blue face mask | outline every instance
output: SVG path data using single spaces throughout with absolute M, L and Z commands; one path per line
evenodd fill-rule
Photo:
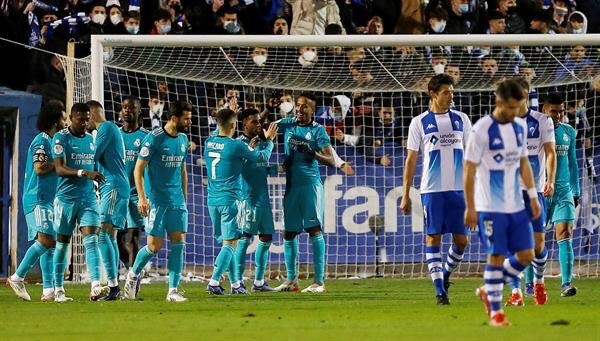
M 460 4 L 459 9 L 459 10 L 461 14 L 465 14 L 469 12 L 470 10 L 469 4 Z

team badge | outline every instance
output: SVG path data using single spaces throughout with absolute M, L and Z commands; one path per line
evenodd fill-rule
M 149 154 L 149 149 L 145 146 L 141 148 L 140 152 L 140 156 L 145 157 L 147 157 Z
M 93 151 L 95 150 L 94 144 L 92 143 L 90 143 L 90 150 Z
M 186 149 L 184 144 L 181 144 L 180 148 L 182 153 L 184 153 Z
M 56 144 L 54 147 L 54 153 L 57 154 L 62 154 L 64 149 L 63 150 L 63 146 L 59 144 Z
M 141 143 L 140 139 L 136 139 L 134 142 L 134 146 L 138 147 L 142 144 Z
M 563 139 L 565 142 L 569 142 L 569 138 L 567 134 L 565 134 L 567 133 L 563 134 Z
M 305 139 L 307 140 L 311 140 L 312 136 L 310 132 L 309 132 L 305 135 Z

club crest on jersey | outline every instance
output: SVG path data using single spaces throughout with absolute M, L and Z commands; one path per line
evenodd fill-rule
M 563 134 L 563 139 L 565 142 L 569 142 L 569 138 L 567 134 L 565 134 L 567 133 Z
M 141 148 L 140 152 L 140 156 L 145 157 L 147 157 L 149 154 L 149 149 L 145 146 Z
M 91 142 L 89 146 L 91 151 L 94 151 L 95 150 L 93 142 L 92 144 Z
M 134 146 L 139 147 L 141 145 L 141 141 L 140 139 L 136 139 L 134 142 Z
M 185 149 L 185 145 L 183 144 L 181 144 L 180 148 L 182 153 L 184 153 L 186 148 Z
M 533 135 L 537 128 L 537 125 L 534 125 L 530 127 L 529 130 L 530 135 Z
M 431 140 L 430 138 L 430 142 L 434 145 L 436 145 L 439 140 L 435 135 L 432 135 Z
M 305 134 L 305 139 L 307 140 L 311 140 L 312 136 L 313 135 L 309 132 L 307 132 L 306 136 Z
M 457 119 L 456 121 L 455 119 L 454 124 L 456 128 L 456 129 L 460 129 L 460 123 Z
M 498 153 L 493 156 L 493 158 L 497 163 L 501 163 L 502 162 L 504 158 L 503 158 L 502 154 Z

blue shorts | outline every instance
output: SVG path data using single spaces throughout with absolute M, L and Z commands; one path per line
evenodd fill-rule
M 425 193 L 421 195 L 424 214 L 425 231 L 427 235 L 439 235 L 448 233 L 466 235 L 468 231 L 464 224 L 464 213 L 466 208 L 463 191 L 446 191 L 442 192 Z
M 539 218 L 531 221 L 533 232 L 540 233 L 545 233 L 546 215 L 546 206 L 545 199 L 542 193 L 538 192 L 538 200 L 540 204 L 541 213 Z M 533 216 L 531 210 L 529 197 L 526 191 L 523 191 L 523 198 L 525 206 L 526 211 L 529 217 Z
M 38 233 L 41 233 L 52 236 L 56 240 L 56 232 L 54 229 L 54 218 L 53 205 L 50 203 L 40 203 L 35 206 L 34 210 L 26 214 L 26 220 L 28 228 L 28 242 L 36 239 Z
M 293 232 L 300 233 L 310 228 L 318 226 L 323 226 L 324 218 L 324 199 L 323 184 L 317 183 L 293 186 L 287 187 L 283 200 L 284 216 L 284 230 L 287 232 Z
M 237 240 L 242 236 L 242 232 L 240 228 L 240 208 L 241 202 L 237 201 L 229 206 L 208 206 L 209 213 L 213 226 L 213 234 L 216 240 L 221 243 L 225 240 Z
M 127 217 L 126 218 L 127 224 L 127 228 L 139 228 L 145 226 L 145 218 L 139 213 L 138 208 L 138 203 L 139 199 L 137 195 L 131 195 L 128 201 Z
M 186 205 L 176 206 L 166 206 L 152 205 L 151 203 L 148 218 L 148 223 L 145 230 L 147 234 L 156 237 L 164 237 L 165 233 L 169 233 L 179 232 L 186 233 L 188 228 L 188 211 Z
M 490 255 L 506 255 L 533 248 L 533 231 L 531 226 L 530 219 L 525 210 L 514 213 L 504 213 L 482 212 L 478 213 L 478 223 L 480 239 Z
M 121 229 L 125 227 L 129 198 L 121 197 L 115 189 L 100 191 L 100 218 L 102 224 L 107 223 L 112 224 L 114 229 Z
M 247 201 L 242 201 L 240 208 L 241 222 L 243 233 L 253 235 L 263 234 L 268 235 L 272 235 L 275 231 L 271 206 L 270 204 L 262 204 L 262 206 L 257 206 Z
M 56 197 L 54 204 L 54 228 L 57 233 L 63 235 L 72 235 L 73 232 L 76 226 L 83 227 L 101 227 L 100 217 L 98 213 L 98 201 L 86 200 L 79 202 L 64 202 L 57 198 Z
M 554 194 L 551 198 L 547 198 L 546 207 L 546 215 L 548 220 L 554 224 L 562 222 L 566 222 L 570 224 L 574 223 L 575 217 L 575 209 L 573 196 L 571 191 L 560 191 L 556 190 Z

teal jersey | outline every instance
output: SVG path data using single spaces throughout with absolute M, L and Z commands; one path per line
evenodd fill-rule
M 67 167 L 74 169 L 80 169 L 90 171 L 94 171 L 95 167 L 95 149 L 94 140 L 91 134 L 87 133 L 82 136 L 76 136 L 72 134 L 68 127 L 55 134 L 53 140 L 52 156 L 54 159 L 63 158 Z M 75 201 L 96 201 L 96 196 L 93 182 L 86 177 L 78 177 L 72 178 L 62 177 L 58 177 L 56 195 L 56 197 L 64 201 L 70 202 Z
M 266 206 L 270 205 L 267 177 L 274 172 L 272 167 L 269 166 L 268 160 L 264 161 L 251 162 L 246 160 L 242 163 L 241 178 L 242 176 L 240 196 L 241 194 L 241 200 L 247 200 L 253 206 Z M 242 135 L 237 138 L 246 144 L 250 143 L 251 139 L 245 135 Z M 259 144 L 258 149 L 266 149 L 269 142 L 267 141 L 261 141 Z
M 206 163 L 208 182 L 208 206 L 229 206 L 237 200 L 241 200 L 241 173 L 244 162 L 259 163 L 265 163 L 269 160 L 273 147 L 272 141 L 268 141 L 254 149 L 245 143 L 239 140 L 235 140 L 229 137 L 212 135 L 206 140 L 204 150 L 204 159 Z
M 38 162 L 52 162 L 52 138 L 47 134 L 41 131 L 34 139 L 28 148 L 22 200 L 25 214 L 33 211 L 37 204 L 45 203 L 52 204 L 55 196 L 57 181 L 56 173 L 53 171 L 44 175 L 38 175 L 35 171 L 34 164 Z
M 555 186 L 555 190 L 558 192 L 571 191 L 574 197 L 578 197 L 580 194 L 580 189 L 578 175 L 579 174 L 576 156 L 576 132 L 574 128 L 569 125 L 561 122 L 555 129 L 555 136 L 557 163 Z
M 187 136 L 181 132 L 176 136 L 171 136 L 162 127 L 154 130 L 145 137 L 142 143 L 138 158 L 148 162 L 147 171 L 148 181 L 150 185 L 150 190 L 145 190 L 150 194 L 149 198 L 153 205 L 164 206 L 181 206 L 185 205 L 185 199 L 182 184 L 182 167 L 186 167 L 185 161 L 189 143 Z
M 129 197 L 130 188 L 125 166 L 125 149 L 122 135 L 120 134 L 119 129 L 113 122 L 106 121 L 99 126 L 95 141 L 96 150 L 95 157 L 99 172 L 104 175 L 106 179 L 105 183 L 100 185 L 101 191 L 105 188 L 110 190 L 115 189 L 120 196 L 125 198 Z
M 318 161 L 304 153 L 297 151 L 298 145 L 306 145 L 315 151 L 319 151 L 323 148 L 330 146 L 330 140 L 323 126 L 314 121 L 306 126 L 299 125 L 295 118 L 285 118 L 278 121 L 279 132 L 283 133 L 285 143 L 286 165 L 286 185 L 289 186 L 319 183 L 321 182 L 319 170 Z
M 121 127 L 121 134 L 123 138 L 125 149 L 125 170 L 129 179 L 130 195 L 137 195 L 135 184 L 134 173 L 135 166 L 142 144 L 142 142 L 149 133 L 149 131 L 143 128 L 140 128 L 135 131 L 131 132 L 125 132 Z M 149 186 L 144 189 L 149 192 Z

